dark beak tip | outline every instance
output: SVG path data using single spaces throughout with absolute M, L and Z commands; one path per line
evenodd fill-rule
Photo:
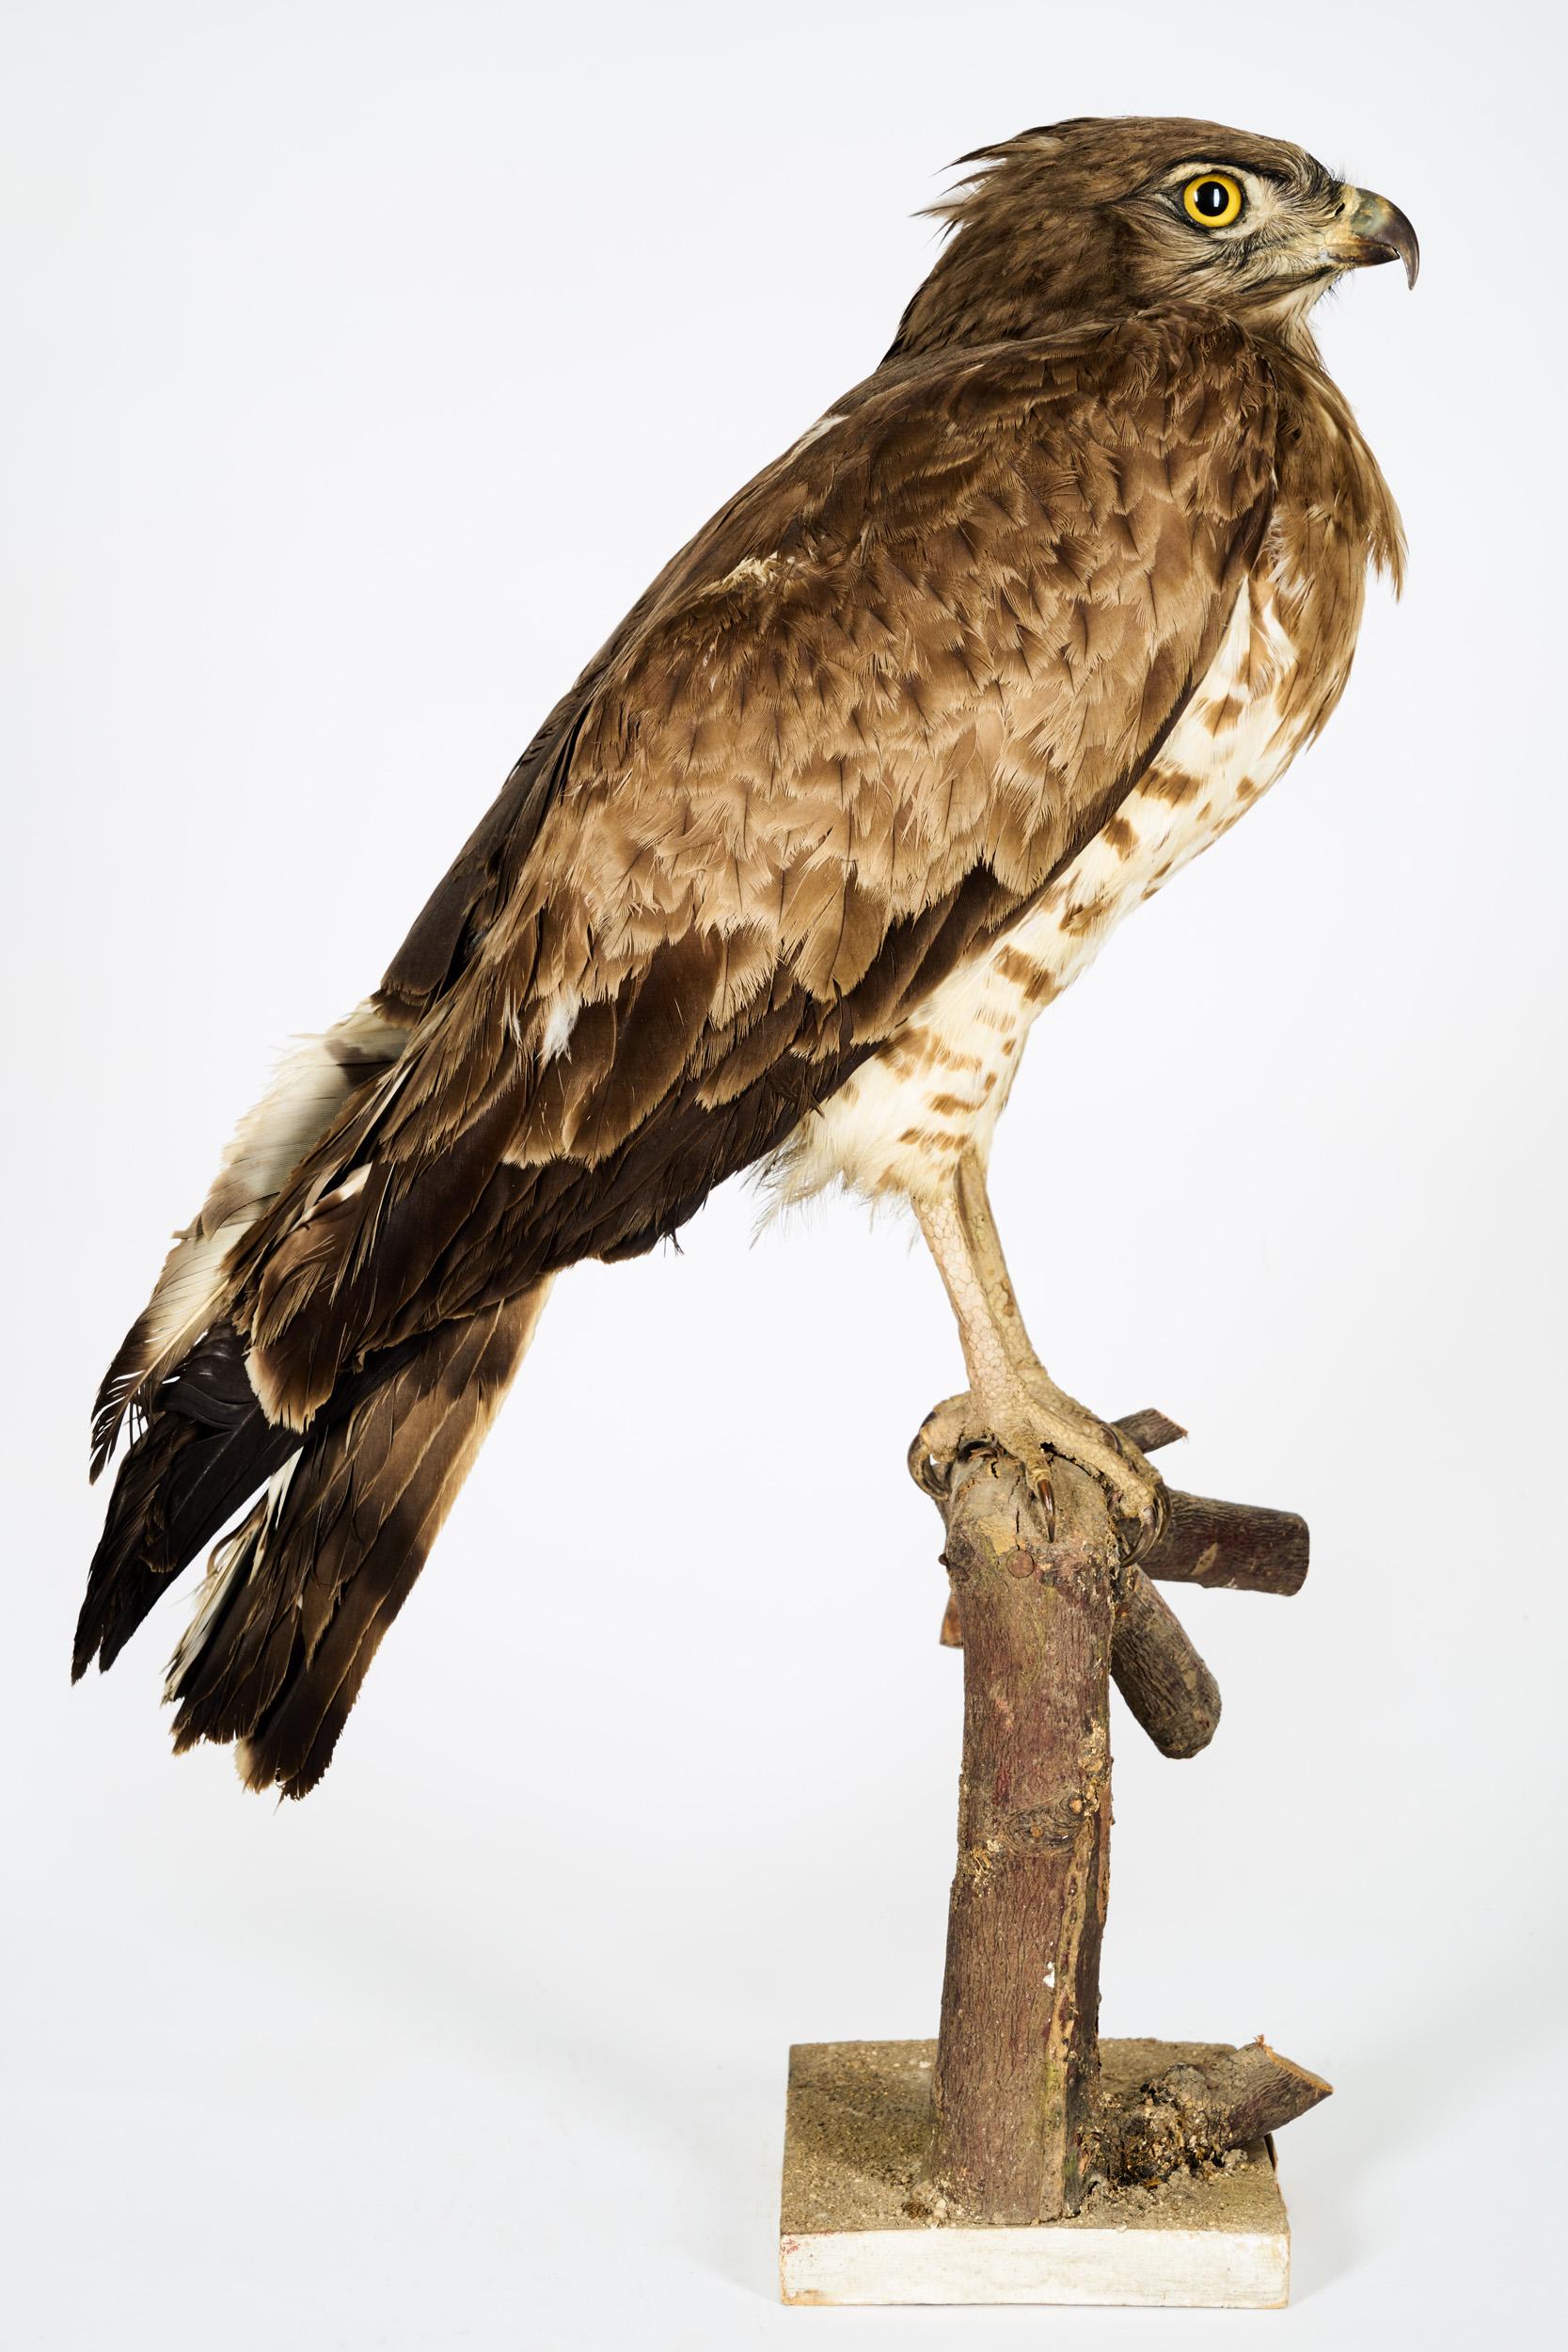
M 1398 206 L 1371 191 L 1361 191 L 1349 225 L 1358 233 L 1368 259 L 1380 262 L 1397 259 L 1403 263 L 1408 288 L 1414 288 L 1419 272 L 1420 257 L 1418 240 L 1412 221 Z
M 1419 250 L 1413 235 L 1409 240 L 1397 243 L 1383 239 L 1370 240 L 1370 251 L 1377 263 L 1398 261 L 1403 264 L 1408 289 L 1413 289 L 1419 274 Z

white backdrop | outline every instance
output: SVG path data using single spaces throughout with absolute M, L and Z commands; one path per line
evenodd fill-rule
M 7 1811 L 0 2340 L 25 2349 L 1209 2343 L 1203 2315 L 781 2312 L 770 2302 L 786 2043 L 934 2031 L 954 1825 L 960 1663 L 935 1645 L 943 1581 L 901 1456 L 927 1406 L 958 1383 L 956 1345 L 933 1274 L 896 1224 L 840 1204 L 750 1242 L 754 1203 L 732 1186 L 694 1222 L 680 1252 L 561 1284 L 513 1401 L 379 1661 L 322 1791 L 276 1809 L 208 1750 L 176 1765 L 156 1702 L 182 1602 L 169 1603 L 108 1679 L 65 1683 L 69 1638 L 101 1503 L 84 1483 L 87 1406 L 103 1367 L 235 1118 L 292 1034 L 352 1003 L 378 973 L 539 716 L 678 540 L 874 362 L 931 253 L 939 167 L 968 147 L 1054 115 L 1197 113 L 1299 138 L 1416 220 L 1426 260 L 1408 298 L 1396 269 L 1351 284 L 1322 337 L 1405 510 L 1413 581 L 1402 607 L 1372 600 L 1355 678 L 1324 740 L 1261 810 L 1120 937 L 1038 1032 L 996 1151 L 995 1191 L 1029 1313 L 1054 1370 L 1104 1410 L 1158 1402 L 1188 1423 L 1178 1482 L 1310 1517 L 1315 1565 L 1289 1605 L 1237 1595 L 1182 1597 L 1226 1695 L 1214 1746 L 1186 1765 L 1163 1763 L 1121 1716 L 1106 2030 L 1241 2038 L 1263 2030 L 1338 2086 L 1282 2143 L 1297 2300 L 1286 2317 L 1224 2322 L 1228 2341 L 1544 2343 L 1549 2327 L 1545 2233 L 1561 2189 L 1561 50 L 1527 7 L 1176 10 L 1049 0 L 531 9 L 521 5 L 11 1 L 3 56 L 9 1561 L 1 1693 Z M 1057 1145 L 1055 1107 L 1148 1072 L 1142 1102 L 1092 1162 Z

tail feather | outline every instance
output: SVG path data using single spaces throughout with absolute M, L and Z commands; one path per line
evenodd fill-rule
M 404 1349 L 341 1416 L 329 1408 L 303 1442 L 278 1431 L 297 1452 L 277 1470 L 247 1518 L 215 1551 L 195 1619 L 172 1663 L 166 1695 L 176 1704 L 175 1744 L 182 1751 L 203 1740 L 238 1742 L 241 1773 L 249 1787 L 301 1797 L 319 1781 L 381 1639 L 411 1588 L 531 1337 L 548 1285 L 543 1281 L 508 1302 L 439 1328 Z
M 144 1415 L 160 1384 L 183 1362 L 222 1308 L 229 1254 L 263 1216 L 301 1158 L 372 1084 L 392 1067 L 406 1041 L 407 1031 L 372 1000 L 362 1004 L 325 1035 L 304 1041 L 280 1065 L 266 1094 L 241 1122 L 223 1157 L 217 1176 L 197 1218 L 177 1236 L 147 1308 L 132 1327 L 103 1378 L 93 1408 L 91 1474 L 96 1480 L 112 1454 L 123 1420 Z
M 179 1571 L 198 1554 L 237 1508 L 297 1450 L 298 1436 L 268 1424 L 248 1384 L 241 1343 L 230 1326 L 221 1323 L 204 1335 L 173 1377 L 165 1380 L 147 1409 L 144 1426 L 120 1464 L 77 1624 L 72 1662 L 72 1679 L 79 1678 L 95 1657 L 106 1670 Z
M 373 999 L 293 1056 L 234 1136 L 198 1217 L 177 1240 L 150 1302 L 111 1365 L 94 1408 L 93 1475 L 105 1465 L 128 1417 L 134 1439 L 119 1465 L 76 1629 L 73 1679 L 95 1659 L 107 1668 L 181 1570 L 221 1534 L 166 1682 L 179 1750 L 203 1740 L 236 1742 L 247 1783 L 302 1796 L 320 1777 L 383 1634 L 414 1582 L 532 1333 L 548 1281 L 467 1316 L 462 1306 L 429 1331 L 394 1334 L 349 1365 L 332 1317 L 303 1331 L 296 1375 L 309 1396 L 284 1397 L 266 1348 L 258 1346 L 242 1277 L 277 1244 L 284 1271 L 336 1244 L 341 1225 L 357 1250 L 385 1252 L 388 1239 L 363 1173 L 346 1168 L 355 1136 L 398 1082 L 408 1029 Z M 427 1203 L 394 1234 L 393 1264 L 419 1272 L 441 1247 Z M 460 1223 L 468 1188 L 483 1184 L 464 1160 L 446 1187 Z

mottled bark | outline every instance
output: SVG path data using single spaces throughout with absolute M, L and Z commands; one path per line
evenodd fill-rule
M 1200 1752 L 1213 1737 L 1221 1716 L 1221 1695 L 1213 1677 L 1167 1603 L 1136 1565 L 1123 1571 L 1113 1636 L 1112 1675 L 1132 1714 L 1164 1755 L 1183 1759 Z
M 995 2223 L 1042 2222 L 1077 2211 L 1089 2185 L 1156 2179 L 1276 2129 L 1327 2094 L 1328 2086 L 1259 2042 L 1172 2071 L 1109 2106 L 1098 2086 L 1099 1957 L 1106 1905 L 1110 1817 L 1109 1684 L 1113 1675 L 1137 1721 L 1167 1756 L 1192 1756 L 1212 1737 L 1221 1706 L 1213 1679 L 1140 1564 L 1122 1559 L 1102 1488 L 1074 1465 L 1053 1456 L 1038 1485 L 1000 1448 L 976 1445 L 955 1460 L 935 1458 L 918 1438 L 911 1450 L 911 1472 L 943 1512 L 951 1596 L 942 1638 L 964 1652 L 965 1704 L 958 1840 L 933 2091 L 932 2179 L 958 2213 Z M 1183 1580 L 1291 1593 L 1306 1572 L 1306 1527 L 1291 1515 L 1171 1495 L 1170 1518 L 1145 1564 Z M 1145 1453 L 1182 1433 L 1162 1415 L 1146 1411 L 1118 1423 Z
M 1145 1407 L 1118 1418 L 1115 1425 L 1146 1455 L 1181 1439 L 1188 1434 L 1184 1428 L 1158 1408 Z
M 946 1551 L 965 1652 L 965 1711 L 958 1867 L 954 1880 L 934 2095 L 934 2173 L 961 2210 L 998 2223 L 1046 2220 L 1076 2209 L 1096 2112 L 1099 1950 L 1105 1906 L 1110 1813 L 1107 1708 L 1117 1550 L 1100 1487 L 1070 1465 L 1053 1465 L 1053 1525 L 1020 1467 L 1008 1455 L 979 1454 L 958 1464 L 951 1478 Z
M 1129 1563 L 1121 1569 L 1113 1637 L 1112 1674 L 1133 1717 L 1163 1753 L 1178 1759 L 1197 1754 L 1214 1735 L 1222 1705 L 1217 1685 L 1177 1618 L 1147 1581 L 1140 1565 Z M 1180 1426 L 1156 1408 L 1146 1408 L 1119 1419 L 1116 1424 L 1146 1455 L 1185 1436 Z M 918 1438 L 910 1456 L 915 1482 L 941 1502 L 944 1499 L 940 1469 L 922 1456 Z M 962 1623 L 956 1597 L 950 1593 L 939 1636 L 943 1646 L 963 1647 Z M 1167 1503 L 1173 1515 L 1193 1499 L 1167 1490 Z M 1201 1502 L 1195 1507 L 1208 1514 L 1217 1506 Z M 1185 1561 L 1190 1549 L 1182 1548 L 1178 1556 Z
M 1308 1531 L 1298 1515 L 1199 1497 L 1166 1487 L 1166 1521 L 1157 1540 L 1122 1572 L 1113 1650 L 1113 1675 L 1131 1712 L 1163 1753 L 1177 1759 L 1197 1755 L 1212 1739 L 1222 1709 L 1217 1683 L 1179 1621 L 1146 1579 L 1291 1595 L 1299 1590 L 1308 1570 Z M 1146 1455 L 1185 1436 L 1183 1428 L 1155 1407 L 1122 1416 L 1116 1424 Z M 937 1467 L 920 1459 L 918 1438 L 910 1459 L 916 1481 L 941 1502 L 942 1489 Z M 943 1646 L 962 1647 L 959 1612 L 950 1597 L 939 1634 Z
M 1168 1489 L 1166 1527 L 1140 1562 L 1147 1575 L 1162 1580 L 1290 1596 L 1299 1591 L 1307 1572 L 1309 1545 L 1307 1523 L 1299 1516 L 1260 1506 L 1222 1502 Z
M 1252 2043 L 1175 2068 L 1141 2087 L 1130 2101 L 1103 2112 L 1096 2166 L 1110 2182 L 1128 2184 L 1162 2179 L 1184 2166 L 1209 2161 L 1282 2127 L 1330 2095 L 1331 2085 L 1275 2052 L 1260 2037 Z

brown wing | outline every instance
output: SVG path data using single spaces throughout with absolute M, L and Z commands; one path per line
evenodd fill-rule
M 347 1363 L 578 1259 L 644 1250 L 830 1094 L 939 978 L 1028 904 L 1132 788 L 1205 670 L 1269 515 L 1275 463 L 1275 390 L 1257 346 L 1221 322 L 1174 314 L 1061 341 L 939 356 L 886 372 L 726 508 L 672 567 L 546 726 L 388 975 L 388 1001 L 418 1025 L 388 1080 L 315 1152 L 236 1261 L 234 1309 L 268 1412 L 303 1426 Z

